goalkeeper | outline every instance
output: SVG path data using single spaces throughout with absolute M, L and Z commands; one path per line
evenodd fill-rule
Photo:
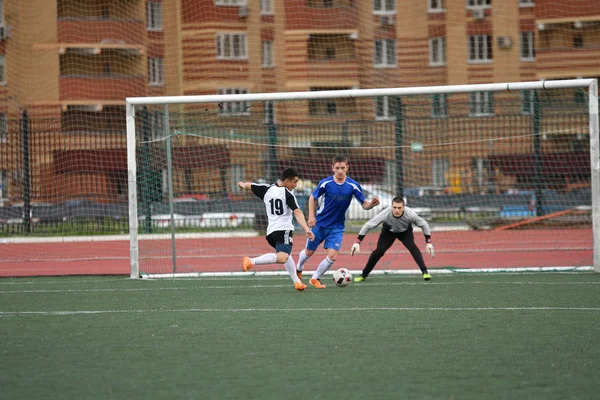
M 414 238 L 412 224 L 414 224 L 422 229 L 426 242 L 426 252 L 430 254 L 434 258 L 434 249 L 432 244 L 430 231 L 428 223 L 415 212 L 405 205 L 402 197 L 398 196 L 392 200 L 392 204 L 391 211 L 388 207 L 364 224 L 359 233 L 357 241 L 353 245 L 350 253 L 352 257 L 356 253 L 360 252 L 360 244 L 368 232 L 383 223 L 382 230 L 378 240 L 376 249 L 372 252 L 360 276 L 355 278 L 353 282 L 361 282 L 365 280 L 380 259 L 392 245 L 396 239 L 400 240 L 409 251 L 422 272 L 423 279 L 427 281 L 431 280 L 431 275 L 429 274 L 421 252 L 415 243 Z

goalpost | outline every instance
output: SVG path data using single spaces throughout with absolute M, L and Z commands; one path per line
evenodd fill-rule
M 377 194 L 383 203 L 369 213 L 352 204 L 347 216 L 345 239 L 336 265 L 361 270 L 377 240 L 378 230 L 371 232 L 364 241 L 363 254 L 350 258 L 348 250 L 362 224 L 392 202 L 394 195 L 400 195 L 431 225 L 437 258 L 426 258 L 427 266 L 477 270 L 505 270 L 513 268 L 539 270 L 592 269 L 600 273 L 600 177 L 597 79 L 565 80 L 445 86 L 217 95 L 127 98 L 126 113 L 131 278 L 152 277 L 242 275 L 240 264 L 242 256 L 254 256 L 271 251 L 264 238 L 265 223 L 263 203 L 253 195 L 236 190 L 236 181 L 262 181 L 274 183 L 282 170 L 289 165 L 299 170 L 301 183 L 295 192 L 302 209 L 307 216 L 306 200 L 317 182 L 331 174 L 331 158 L 339 153 L 350 157 L 349 175 L 362 185 L 368 199 Z M 399 274 L 417 268 L 401 245 L 394 245 L 375 269 Z M 259 268 L 251 274 L 285 274 L 282 265 Z M 293 257 L 304 247 L 303 235 L 297 234 Z M 415 230 L 416 243 L 424 249 L 422 235 Z

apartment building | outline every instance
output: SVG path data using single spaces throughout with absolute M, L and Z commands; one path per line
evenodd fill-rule
M 0 122 L 4 125 L 0 139 L 0 167 L 3 201 L 22 197 L 21 163 L 18 121 L 26 109 L 33 131 L 59 135 L 51 144 L 39 142 L 32 165 L 33 198 L 50 201 L 82 196 L 82 188 L 95 194 L 90 197 L 104 201 L 124 200 L 126 187 L 124 98 L 138 96 L 222 94 L 464 84 L 600 76 L 600 3 L 575 0 L 371 0 L 59 0 L 55 1 L 1 0 L 0 5 Z M 302 102 L 292 106 L 278 105 L 273 108 L 276 124 L 319 123 L 327 119 L 388 122 L 388 129 L 393 129 L 396 99 L 382 98 L 371 101 Z M 443 96 L 432 96 L 423 112 L 434 119 L 455 116 L 481 118 L 501 111 L 501 102 L 490 93 L 475 93 L 449 101 Z M 429 162 L 433 171 L 413 178 L 443 184 L 448 170 L 466 154 L 442 154 L 438 161 L 423 153 L 410 155 L 414 162 Z M 250 109 L 226 103 L 217 113 L 225 117 L 265 121 L 264 105 L 255 105 Z M 533 105 L 532 93 L 519 93 L 521 113 L 530 115 Z M 566 150 L 577 137 L 546 144 L 549 149 Z M 244 151 L 233 149 L 230 156 L 234 165 L 245 157 Z M 290 131 L 289 135 L 310 148 L 311 139 L 303 140 L 301 132 Z M 257 165 L 246 165 L 237 173 L 252 176 Z M 151 111 L 152 126 L 160 126 L 161 112 Z M 471 158 L 489 156 L 479 148 Z M 358 138 L 369 145 L 368 134 Z M 336 138 L 322 137 L 315 140 L 331 141 Z M 199 173 L 192 179 L 205 180 Z

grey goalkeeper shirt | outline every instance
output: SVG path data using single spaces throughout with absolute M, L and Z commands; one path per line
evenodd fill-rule
M 413 224 L 421 228 L 424 235 L 429 236 L 430 234 L 430 230 L 427 222 L 414 211 L 408 207 L 405 207 L 403 214 L 399 217 L 395 217 L 392 212 L 392 208 L 388 207 L 364 224 L 359 233 L 359 236 L 365 236 L 370 231 L 383 223 L 383 229 L 396 233 L 405 232 Z

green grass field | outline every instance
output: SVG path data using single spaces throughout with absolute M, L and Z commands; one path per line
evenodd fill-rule
M 325 290 L 295 291 L 288 278 L 259 278 L 140 281 L 119 277 L 26 278 L 0 280 L 0 385 L 3 399 L 157 399 L 597 399 L 600 393 L 600 273 L 524 274 L 438 275 L 428 284 L 416 276 L 372 276 L 368 281 L 342 289 L 331 285 Z

